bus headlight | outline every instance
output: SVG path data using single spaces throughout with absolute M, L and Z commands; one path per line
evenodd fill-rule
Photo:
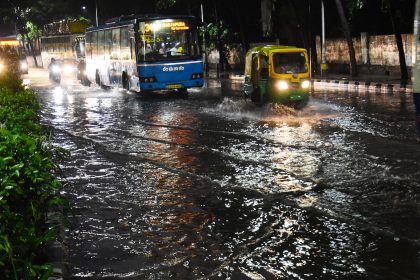
M 279 90 L 287 90 L 289 87 L 288 83 L 285 81 L 278 81 L 276 85 Z
M 309 80 L 305 80 L 301 83 L 301 87 L 304 89 L 305 89 L 309 88 L 310 84 L 310 81 Z
M 151 77 L 141 77 L 140 80 L 141 82 L 146 83 L 151 83 L 156 82 L 156 78 L 153 76 L 149 76 Z

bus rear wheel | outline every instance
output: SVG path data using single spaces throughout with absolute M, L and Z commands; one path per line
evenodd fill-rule
M 123 88 L 128 91 L 130 90 L 130 85 L 128 77 L 126 73 L 124 73 L 122 77 L 122 80 Z
M 96 71 L 95 80 L 97 85 L 100 86 L 101 86 L 101 82 L 100 78 L 99 73 L 100 72 Z

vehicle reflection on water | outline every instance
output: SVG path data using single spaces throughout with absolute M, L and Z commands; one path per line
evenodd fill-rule
M 420 227 L 416 222 L 420 216 L 419 205 L 420 152 L 411 136 L 411 97 L 398 94 L 354 92 L 315 91 L 307 107 L 297 112 L 287 107 L 267 105 L 259 106 L 235 96 L 234 91 L 221 94 L 217 87 L 190 92 L 190 99 L 164 97 L 144 98 L 120 91 L 104 91 L 94 87 L 87 93 L 79 89 L 69 90 L 59 99 L 51 90 L 39 94 L 44 102 L 43 121 L 55 128 L 55 143 L 71 151 L 71 157 L 63 161 L 64 193 L 73 206 L 69 220 L 71 226 L 65 233 L 70 252 L 69 260 L 72 279 L 94 278 L 117 279 L 415 279 L 420 276 L 418 238 Z

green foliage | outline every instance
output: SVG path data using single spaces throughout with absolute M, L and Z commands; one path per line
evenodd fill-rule
M 157 0 L 156 2 L 156 6 L 157 8 L 162 10 L 165 9 L 169 8 L 175 5 L 177 1 L 175 0 Z
M 27 36 L 27 39 L 32 39 L 32 40 L 40 37 L 41 35 L 41 29 L 31 21 L 27 21 L 25 25 L 26 32 Z
M 347 8 L 349 12 L 350 17 L 352 17 L 357 10 L 361 10 L 365 4 L 365 0 L 349 0 L 351 1 L 347 1 Z
M 56 194 L 60 184 L 53 175 L 58 168 L 52 159 L 54 151 L 51 146 L 46 144 L 47 138 L 43 135 L 43 131 L 38 122 L 37 112 L 40 108 L 35 93 L 14 84 L 18 78 L 12 75 L 7 75 L 13 81 L 9 81 L 4 76 L 0 82 L 0 216 L 0 271 L 1 279 L 45 279 L 53 273 L 50 265 L 40 263 L 39 259 L 40 253 L 45 247 L 48 241 L 53 240 L 56 234 L 54 227 L 49 228 L 46 223 L 46 214 L 51 206 L 61 202 L 61 198 Z
M 204 26 L 200 27 L 199 31 L 201 37 L 205 36 L 206 38 L 206 48 L 204 51 L 208 53 L 209 52 L 215 49 L 217 49 L 218 44 L 220 43 L 218 39 L 218 32 L 219 32 L 220 36 L 221 45 L 228 44 L 238 39 L 238 34 L 232 31 L 224 25 L 223 21 L 220 21 L 219 25 L 220 29 L 221 30 L 218 31 L 218 27 L 216 23 L 211 22 Z

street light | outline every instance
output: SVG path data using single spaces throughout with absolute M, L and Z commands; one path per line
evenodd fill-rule
M 98 14 L 97 1 L 95 1 L 95 14 L 96 22 L 96 26 L 98 26 Z M 86 6 L 82 6 L 81 9 L 83 14 L 86 14 L 87 17 L 88 14 L 88 10 Z
M 96 21 L 96 26 L 98 26 L 98 9 L 97 0 L 95 0 L 95 7 Z

